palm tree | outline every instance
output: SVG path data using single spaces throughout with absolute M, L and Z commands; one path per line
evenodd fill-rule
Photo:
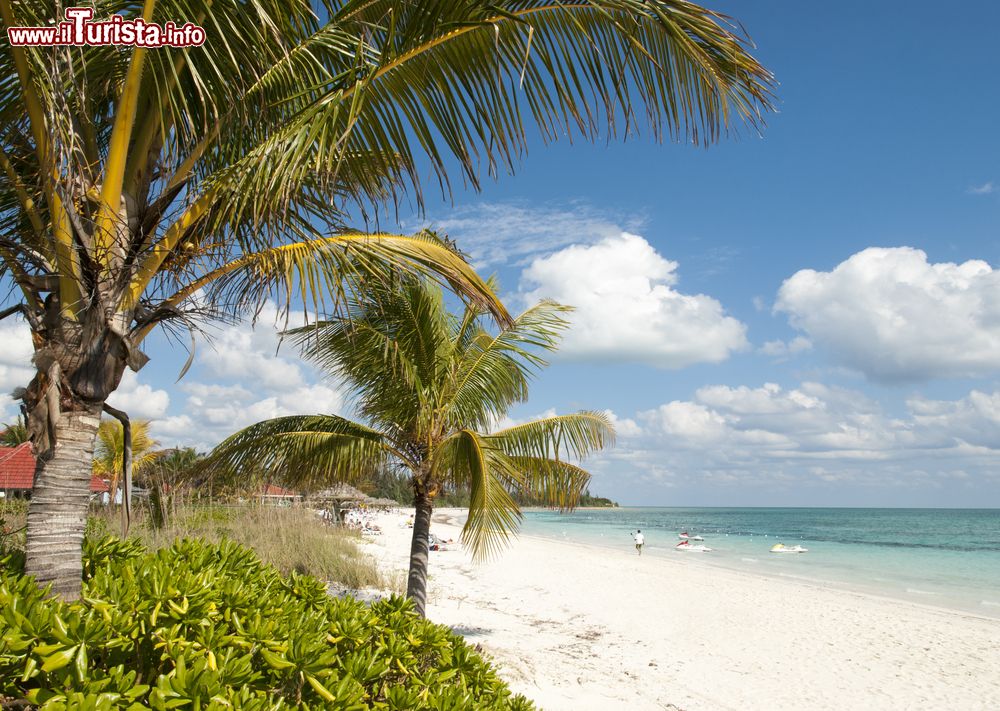
M 475 188 L 481 172 L 511 171 L 525 149 L 527 117 L 533 119 L 547 140 L 572 131 L 594 139 L 603 125 L 625 136 L 644 114 L 654 134 L 711 142 L 741 122 L 756 127 L 770 106 L 772 79 L 722 17 L 683 0 L 581 0 L 577 2 L 370 0 L 216 0 L 211 3 L 168 0 L 95 0 L 95 19 L 121 15 L 158 23 L 191 21 L 207 28 L 203 46 L 182 48 L 20 47 L 0 42 L 0 275 L 18 299 L 0 317 L 21 313 L 34 334 L 36 376 L 21 394 L 39 460 L 27 531 L 27 571 L 65 598 L 78 596 L 81 577 L 80 546 L 88 497 L 87 470 L 106 397 L 117 388 L 126 365 L 136 371 L 149 359 L 140 348 L 155 326 L 184 330 L 207 318 L 255 314 L 265 298 L 331 315 L 355 292 L 399 269 L 431 274 L 507 319 L 501 305 L 454 250 L 434 236 L 365 235 L 351 229 L 350 214 L 377 217 L 406 196 L 423 205 L 422 185 L 428 170 L 446 190 L 456 169 Z M 48 0 L 0 0 L 3 26 L 51 26 L 54 4 Z
M 0 446 L 14 447 L 29 441 L 28 436 L 27 428 L 23 417 L 19 415 L 13 424 L 0 424 Z
M 193 447 L 164 450 L 154 463 L 143 472 L 144 483 L 149 492 L 148 502 L 151 525 L 155 528 L 164 528 L 173 515 L 177 498 L 185 487 L 194 484 L 201 471 L 198 466 L 204 455 L 199 454 Z
M 289 332 L 307 357 L 350 386 L 364 424 L 333 415 L 283 417 L 254 424 L 223 441 L 208 459 L 223 473 L 261 466 L 287 482 L 308 487 L 335 480 L 360 479 L 390 462 L 408 468 L 416 511 L 410 555 L 407 593 L 422 616 L 425 611 L 429 529 L 434 500 L 445 488 L 465 488 L 470 494 L 469 514 L 461 537 L 478 558 L 495 552 L 516 531 L 521 515 L 515 496 L 526 493 L 551 505 L 570 509 L 587 486 L 589 474 L 573 462 L 613 441 L 614 429 L 604 413 L 588 412 L 550 417 L 491 431 L 514 404 L 527 398 L 530 375 L 546 363 L 538 351 L 553 350 L 566 323 L 560 316 L 567 308 L 543 301 L 492 333 L 484 327 L 482 309 L 470 304 L 460 317 L 448 313 L 440 290 L 423 282 L 412 282 L 391 293 L 353 305 L 349 321 L 328 321 Z
M 123 425 L 119 421 L 104 419 L 99 425 L 94 456 L 92 462 L 92 472 L 99 476 L 110 479 L 110 492 L 113 500 L 118 489 L 124 466 L 125 442 Z M 138 476 L 162 455 L 156 449 L 160 443 L 150 436 L 150 421 L 139 420 L 131 423 L 131 463 L 133 475 Z

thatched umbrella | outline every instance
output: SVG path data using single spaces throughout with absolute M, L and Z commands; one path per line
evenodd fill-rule
M 327 508 L 332 505 L 335 519 L 338 524 L 342 522 L 341 509 L 343 505 L 351 503 L 362 503 L 371 501 L 370 497 L 354 487 L 344 483 L 338 483 L 332 487 L 316 492 L 310 496 L 310 500 L 322 504 Z

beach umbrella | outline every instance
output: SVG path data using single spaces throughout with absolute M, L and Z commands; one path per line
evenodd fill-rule
M 338 524 L 342 522 L 341 509 L 346 504 L 372 502 L 371 498 L 356 488 L 345 483 L 339 483 L 331 487 L 318 491 L 310 496 L 311 500 L 324 504 L 324 508 L 332 506 L 335 520 Z

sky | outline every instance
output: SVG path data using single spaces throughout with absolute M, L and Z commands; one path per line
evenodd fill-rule
M 707 506 L 897 506 L 1000 507 L 1000 152 L 997 33 L 1000 5 L 967 1 L 957 7 L 919 1 L 817 3 L 759 0 L 708 4 L 739 19 L 757 45 L 755 53 L 778 78 L 778 109 L 760 135 L 747 128 L 709 148 L 653 140 L 647 133 L 626 141 L 543 143 L 536 135 L 516 173 L 485 184 L 480 194 L 457 186 L 449 201 L 428 189 L 426 213 L 403 207 L 396 230 L 411 231 L 427 225 L 448 233 L 485 274 L 497 274 L 512 310 L 548 297 L 576 306 L 572 327 L 526 401 L 510 414 L 514 421 L 584 409 L 606 410 L 617 424 L 617 445 L 585 463 L 594 474 L 590 491 L 628 505 Z M 211 446 L 235 429 L 268 417 L 305 412 L 350 413 L 350 395 L 277 342 L 273 308 L 252 324 L 216 327 L 211 342 L 199 338 L 193 368 L 178 382 L 187 353 L 160 337 L 148 346 L 154 361 L 138 374 L 128 373 L 111 403 L 153 423 L 152 432 L 165 445 Z M 0 390 L 6 392 L 29 377 L 30 344 L 21 324 L 0 322 Z M 10 399 L 0 397 L 0 415 L 9 420 L 16 411 Z

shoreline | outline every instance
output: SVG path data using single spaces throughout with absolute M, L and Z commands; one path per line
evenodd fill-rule
M 685 711 L 876 708 L 885 709 L 1000 708 L 1000 619 L 872 594 L 663 555 L 640 556 L 586 543 L 522 535 L 496 560 L 477 565 L 461 550 L 431 552 L 428 587 L 428 617 L 450 627 L 490 654 L 513 689 L 530 697 L 543 709 L 681 708 Z M 366 548 L 387 572 L 404 571 L 412 530 L 398 527 L 405 513 L 380 515 L 383 535 L 370 538 Z M 457 539 L 464 510 L 436 510 L 431 529 L 440 537 Z
M 749 569 L 729 564 L 710 557 L 692 555 L 684 560 L 683 565 L 702 566 L 708 569 L 725 571 L 730 573 L 769 581 L 794 583 L 819 589 L 871 598 L 883 601 L 983 619 L 987 621 L 1000 622 L 1000 605 L 996 611 L 973 609 L 958 605 L 952 606 L 910 599 L 864 587 L 858 583 L 828 580 L 810 577 L 806 574 L 794 575 L 788 573 Z M 584 542 L 532 534 L 519 534 L 517 538 L 559 545 L 576 546 L 597 551 L 630 554 L 620 547 L 593 542 Z M 661 548 L 654 552 L 648 551 L 644 554 L 658 560 L 673 561 L 675 554 L 668 548 Z
M 803 575 L 794 575 L 742 568 L 704 556 L 692 555 L 683 559 L 675 559 L 671 548 L 660 548 L 653 552 L 647 550 L 646 555 L 659 560 L 674 561 L 686 566 L 703 566 L 707 569 L 725 571 L 734 575 L 780 583 L 792 583 L 822 590 L 859 596 L 889 603 L 894 603 L 947 614 L 954 614 L 991 622 L 1000 622 L 1000 606 L 995 614 L 988 610 L 973 610 L 965 607 L 940 605 L 929 602 L 914 600 L 855 586 L 848 582 L 823 580 Z M 594 542 L 582 542 L 568 538 L 519 533 L 516 540 L 531 540 L 541 543 L 577 547 L 584 552 L 602 551 L 606 553 L 631 555 L 631 551 L 619 546 Z M 461 528 L 466 510 L 446 508 L 435 512 L 433 522 Z
M 824 587 L 948 609 L 1000 620 L 1000 555 L 987 542 L 992 539 L 989 529 L 980 532 L 987 540 L 986 548 L 957 546 L 952 539 L 914 537 L 883 540 L 868 534 L 844 538 L 828 529 L 813 531 L 813 537 L 800 530 L 784 530 L 781 521 L 738 519 L 735 528 L 723 516 L 708 514 L 705 508 L 696 513 L 710 518 L 697 522 L 674 515 L 667 528 L 654 516 L 643 521 L 643 515 L 587 511 L 581 520 L 534 512 L 526 516 L 522 529 L 525 535 L 534 535 L 553 540 L 571 540 L 609 550 L 623 550 L 625 539 L 613 525 L 618 521 L 649 530 L 643 554 L 672 558 L 676 541 L 673 531 L 692 527 L 705 538 L 713 553 L 684 557 L 712 566 L 775 578 L 796 580 Z M 811 551 L 804 556 L 770 555 L 771 543 L 780 542 L 802 545 Z M 908 525 L 924 523 L 927 519 L 914 518 Z
M 976 611 L 958 607 L 951 607 L 897 597 L 864 589 L 848 587 L 849 583 L 829 582 L 804 576 L 794 576 L 782 573 L 747 570 L 710 561 L 703 556 L 693 556 L 677 563 L 687 566 L 701 566 L 709 570 L 720 570 L 733 575 L 766 581 L 782 582 L 814 588 L 821 590 L 868 598 L 879 601 L 924 609 L 932 611 L 1000 623 L 1000 608 L 995 616 L 986 611 Z M 559 539 L 529 534 L 519 534 L 518 539 L 532 540 L 541 543 L 577 547 L 586 551 L 596 551 L 622 553 L 623 551 L 613 546 Z M 658 560 L 671 560 L 670 553 L 647 555 Z M 624 551 L 624 555 L 630 555 L 630 551 Z

